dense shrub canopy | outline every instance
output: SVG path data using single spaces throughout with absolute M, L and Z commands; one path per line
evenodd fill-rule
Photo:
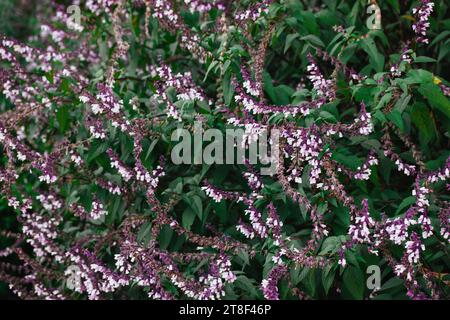
M 441 299 L 449 297 L 450 175 L 450 89 L 448 85 L 450 25 L 447 1 L 285 0 L 276 1 L 168 0 L 90 0 L 71 3 L 48 1 L 3 1 L 0 5 L 0 188 L 0 279 L 12 293 L 23 299 L 376 299 Z M 230 149 L 213 148 L 215 162 L 192 161 L 233 127 L 244 134 L 234 145 L 248 147 L 256 140 L 268 137 L 268 158 L 276 169 L 266 175 L 264 163 L 234 158 L 232 164 L 224 162 Z M 185 145 L 182 162 L 174 160 L 174 131 L 194 140 Z M 196 145 L 195 137 L 202 137 L 202 145 Z

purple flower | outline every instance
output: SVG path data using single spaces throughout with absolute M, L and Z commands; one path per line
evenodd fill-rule
M 261 290 L 263 291 L 264 298 L 268 300 L 279 300 L 278 283 L 279 280 L 287 273 L 287 269 L 285 265 L 276 265 L 269 273 L 266 278 L 262 280 L 261 286 Z
M 415 16 L 415 22 L 412 26 L 412 28 L 415 33 L 417 37 L 416 39 L 418 43 L 424 43 L 428 44 L 430 42 L 426 36 L 426 32 L 430 25 L 429 20 L 430 15 L 433 11 L 434 3 L 428 0 L 421 0 L 421 3 L 419 7 L 413 8 L 413 13 Z

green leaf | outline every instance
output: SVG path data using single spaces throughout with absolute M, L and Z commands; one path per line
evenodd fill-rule
M 411 205 L 416 202 L 416 198 L 414 196 L 410 196 L 402 200 L 402 201 L 398 207 L 396 211 L 395 215 L 397 215 L 405 208 Z
M 147 238 L 151 236 L 151 229 L 152 225 L 151 222 L 145 222 L 140 228 L 138 233 L 137 238 L 140 243 L 142 241 L 146 242 Z
M 435 45 L 437 43 L 445 38 L 449 35 L 450 35 L 450 30 L 447 30 L 440 33 L 440 34 L 436 36 L 432 42 L 431 41 L 430 47 Z
M 409 101 L 410 101 L 412 96 L 408 94 L 404 93 L 395 104 L 393 109 L 398 111 L 401 115 L 408 105 Z
M 398 14 L 400 13 L 400 8 L 399 1 L 397 0 L 389 0 L 387 1 L 394 10 L 395 13 Z
M 165 225 L 164 225 L 161 230 L 158 241 L 159 241 L 159 245 L 161 249 L 166 250 L 169 245 L 172 238 L 173 232 L 172 228 L 169 227 L 171 226 Z
M 418 91 L 426 98 L 431 106 L 436 109 L 440 111 L 450 119 L 450 103 L 449 99 L 444 96 L 440 88 L 436 85 L 431 83 L 426 83 L 428 84 L 423 84 L 419 87 Z
M 352 266 L 348 266 L 344 272 L 343 277 L 343 287 L 352 298 L 358 300 L 362 300 L 364 296 L 365 285 L 365 281 L 363 273 L 360 269 Z
M 389 93 L 384 94 L 381 98 L 375 109 L 378 110 L 383 108 L 391 101 L 392 97 L 392 93 L 391 92 L 387 92 Z
M 250 258 L 248 252 L 242 249 L 241 249 L 237 251 L 237 256 L 242 260 L 243 264 L 242 266 L 244 267 L 250 264 Z
M 224 74 L 222 84 L 224 99 L 224 101 L 225 105 L 230 105 L 231 102 L 233 97 L 234 91 L 234 89 L 232 85 L 231 84 L 231 73 L 232 72 L 228 71 Z
M 316 46 L 325 47 L 325 44 L 317 36 L 313 35 L 308 35 L 300 38 L 300 39 L 308 42 Z
M 284 53 L 286 53 L 289 49 L 294 39 L 295 39 L 300 36 L 298 35 L 300 34 L 296 33 L 294 34 L 290 34 L 286 36 L 286 40 L 285 44 Z
M 355 170 L 360 166 L 362 162 L 359 157 L 356 156 L 351 154 L 346 154 L 336 151 L 334 152 L 333 153 L 332 158 L 336 160 L 336 161 L 353 170 Z M 345 150 L 340 149 L 343 151 Z
M 400 112 L 399 111 L 394 109 L 394 110 L 390 112 L 387 116 L 387 118 L 391 121 L 402 131 L 404 131 L 404 125 L 402 117 Z
M 396 277 L 393 277 L 389 279 L 389 280 L 382 284 L 380 291 L 382 291 L 397 287 L 402 285 L 404 281 Z
M 213 61 L 209 66 L 206 73 L 205 74 L 203 81 L 203 82 L 208 78 L 208 74 L 209 74 L 211 70 L 217 66 L 218 66 L 219 62 L 217 61 Z
M 360 1 L 355 1 L 351 11 L 348 17 L 348 25 L 354 25 L 356 24 L 356 20 L 359 14 L 360 9 L 361 5 L 360 6 Z
M 320 117 L 329 122 L 336 123 L 337 121 L 334 115 L 326 111 L 321 111 L 319 114 Z
M 376 46 L 376 44 L 372 38 L 366 38 L 362 40 L 361 44 L 363 49 L 369 56 L 370 64 L 374 70 L 374 71 L 378 72 L 382 72 L 384 69 L 384 65 L 385 59 L 383 55 L 379 52 Z
M 263 79 L 264 89 L 265 92 L 273 102 L 277 101 L 277 98 L 270 74 L 268 72 L 264 71 L 263 75 Z
M 421 103 L 416 103 L 413 107 L 411 114 L 411 119 L 412 121 L 418 129 L 421 135 L 421 138 L 426 142 L 432 140 L 435 136 L 435 125 L 434 120 L 429 110 L 425 104 Z
M 277 105 L 286 105 L 290 103 L 290 98 L 294 91 L 291 87 L 284 85 L 280 85 L 274 88 L 275 94 L 275 98 L 274 103 Z
M 182 214 L 182 226 L 188 230 L 190 230 L 190 228 L 194 221 L 196 216 L 195 212 L 193 212 L 189 207 L 185 209 Z
M 109 146 L 108 143 L 104 142 L 96 142 L 94 141 L 91 145 L 91 147 L 88 153 L 87 158 L 87 162 L 91 162 L 92 161 L 107 150 Z
M 258 290 L 257 290 L 255 285 L 254 280 L 250 280 L 248 277 L 241 275 L 236 278 L 235 283 L 236 287 L 240 288 L 241 289 L 245 291 L 243 292 L 248 292 L 252 297 L 256 297 L 259 295 Z
M 214 201 L 210 200 L 212 201 L 211 203 L 213 207 L 221 222 L 222 223 L 226 223 L 228 219 L 228 214 L 226 202 L 222 200 L 222 201 L 218 203 Z
M 309 11 L 301 11 L 301 18 L 302 26 L 306 28 L 307 29 L 307 33 L 311 35 L 316 35 L 316 36 L 320 35 L 320 32 L 319 27 L 316 21 L 316 17 L 315 17 L 314 13 L 308 10 Z
M 323 255 L 331 253 L 331 254 L 336 253 L 340 246 L 341 246 L 344 238 L 345 241 L 345 236 L 332 236 L 325 239 L 322 244 L 321 249 L 320 255 Z
M 426 56 L 419 56 L 414 59 L 415 64 L 416 63 L 426 63 L 437 62 L 437 60 Z
M 69 107 L 66 105 L 64 105 L 59 108 L 56 114 L 56 116 L 59 127 L 60 132 L 63 133 L 68 129 L 69 117 Z
M 325 292 L 325 294 L 328 294 L 329 290 L 331 287 L 334 281 L 335 275 L 335 271 L 334 266 L 330 264 L 331 265 L 327 265 L 323 270 L 322 277 L 322 284 L 324 288 Z
M 429 83 L 433 81 L 433 74 L 430 72 L 426 70 L 420 69 L 416 69 L 418 70 L 412 70 L 407 73 L 407 77 L 405 79 L 406 82 L 410 84 L 419 83 Z
M 201 221 L 203 218 L 203 206 L 201 198 L 197 195 L 193 195 L 189 197 L 191 198 L 190 204 L 194 211 Z

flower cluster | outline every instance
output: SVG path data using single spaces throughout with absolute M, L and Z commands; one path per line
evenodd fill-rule
M 39 6 L 36 32 L 21 42 L 0 34 L 0 190 L 4 201 L 0 224 L 14 229 L 0 230 L 0 277 L 18 297 L 26 299 L 107 299 L 122 298 L 177 299 L 280 298 L 321 298 L 332 289 L 333 294 L 361 298 L 353 271 L 375 260 L 384 268 L 383 275 L 401 278 L 405 289 L 394 293 L 411 299 L 444 298 L 450 293 L 439 273 L 450 243 L 450 204 L 449 200 L 450 158 L 445 148 L 448 83 L 417 66 L 420 49 L 414 44 L 430 42 L 426 35 L 435 3 L 425 0 L 413 10 L 416 41 L 405 39 L 407 31 L 385 36 L 403 37 L 384 52 L 399 52 L 400 59 L 386 68 L 380 44 L 370 42 L 380 33 L 354 30 L 340 25 L 325 33 L 321 6 L 311 11 L 293 10 L 291 2 L 199 0 L 110 0 L 75 2 L 84 8 L 81 24 L 74 23 L 63 7 L 50 0 Z M 240 147 L 246 155 L 234 165 L 210 164 L 174 165 L 168 160 L 173 149 L 172 130 L 181 127 L 194 135 L 194 153 L 199 153 L 195 139 L 199 134 L 193 121 L 200 119 L 206 127 L 222 132 L 231 128 L 243 133 L 232 142 L 233 148 Z M 264 137 L 268 144 L 257 144 L 261 163 L 250 163 L 245 156 L 252 153 L 251 144 Z M 323 39 L 303 34 L 307 28 L 310 33 L 332 35 Z M 275 168 L 268 175 L 263 174 L 267 162 Z
M 413 9 L 413 13 L 415 16 L 416 21 L 412 26 L 413 30 L 417 36 L 417 42 L 422 43 L 428 44 L 429 42 L 428 38 L 426 37 L 427 31 L 430 25 L 429 18 L 432 12 L 433 12 L 434 2 L 427 0 L 421 0 L 421 3 L 419 7 Z

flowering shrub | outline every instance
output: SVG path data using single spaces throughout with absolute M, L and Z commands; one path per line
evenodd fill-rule
M 24 1 L 17 4 L 37 18 L 19 35 L 7 24 L 0 29 L 0 82 L 1 205 L 0 278 L 16 296 L 25 299 L 307 299 L 333 298 L 356 299 L 449 299 L 450 171 L 449 142 L 450 90 L 444 76 L 449 67 L 449 25 L 447 1 L 340 1 L 104 0 L 89 0 L 63 4 L 39 0 L 32 9 Z M 171 155 L 175 144 L 171 134 L 179 127 L 201 136 L 204 129 L 241 128 L 243 135 L 240 144 L 249 147 L 250 141 L 266 135 L 276 170 L 269 175 L 261 174 L 262 163 L 236 160 L 235 164 L 186 162 L 175 164 Z M 2 13 L 12 25 L 17 17 L 7 17 L 7 0 Z M 216 149 L 217 160 L 227 156 L 222 149 Z M 376 14 L 367 14 L 369 5 Z

